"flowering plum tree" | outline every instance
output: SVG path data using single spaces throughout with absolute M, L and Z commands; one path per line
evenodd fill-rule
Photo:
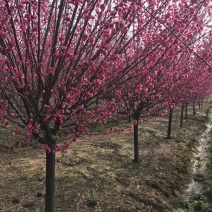
M 123 82 L 122 85 L 115 93 L 117 100 L 121 102 L 123 106 L 131 113 L 134 119 L 134 161 L 139 163 L 138 138 L 138 124 L 140 116 L 146 109 L 150 114 L 150 109 L 155 107 L 160 103 L 164 103 L 164 108 L 167 109 L 167 106 L 172 108 L 176 101 L 170 101 L 171 98 L 167 98 L 166 91 L 173 92 L 178 87 L 184 86 L 187 82 L 188 75 L 191 68 L 185 65 L 185 61 L 184 56 L 193 54 L 192 48 L 195 43 L 193 39 L 194 35 L 196 36 L 201 35 L 205 24 L 204 19 L 208 12 L 207 8 L 208 6 L 207 2 L 187 1 L 183 1 L 179 4 L 176 4 L 171 1 L 162 2 L 160 1 L 156 1 L 152 2 L 148 1 L 145 6 L 141 6 L 142 19 L 146 19 L 150 18 L 148 22 L 147 21 L 143 23 L 139 21 L 140 25 L 132 26 L 136 29 L 139 28 L 143 30 L 139 35 L 134 37 L 131 45 L 131 49 L 126 49 L 126 62 L 131 66 L 132 70 L 129 75 L 122 78 Z M 180 96 L 181 100 L 187 99 L 181 91 Z M 129 80 L 126 83 L 124 80 L 127 76 Z M 186 89 L 185 93 L 187 97 L 189 95 Z M 135 58 L 139 58 L 140 59 L 135 62 Z M 127 54 L 127 50 L 132 53 Z M 139 12 L 138 15 L 139 20 Z
M 211 91 L 210 80 L 211 82 L 211 74 L 208 70 L 208 65 L 201 61 L 197 58 L 190 55 L 183 54 L 183 60 L 178 64 L 177 69 L 184 70 L 184 74 L 179 78 L 181 78 L 178 83 L 173 83 L 172 86 L 167 87 L 167 91 L 164 91 L 163 95 L 166 100 L 165 100 L 167 103 L 166 107 L 168 108 L 169 112 L 168 130 L 167 134 L 167 138 L 171 138 L 171 132 L 172 116 L 174 108 L 178 106 L 181 106 L 181 116 L 180 125 L 182 128 L 183 120 L 183 113 L 184 109 L 188 103 L 193 103 L 193 107 L 195 107 L 194 102 L 198 101 L 199 97 L 198 96 L 200 95 L 206 97 Z M 194 66 L 193 62 L 197 62 L 195 61 L 200 61 L 201 66 Z M 173 82 L 175 82 L 176 78 L 173 78 Z

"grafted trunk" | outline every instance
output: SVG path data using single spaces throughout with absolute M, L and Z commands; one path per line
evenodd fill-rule
M 195 102 L 193 102 L 193 115 L 196 115 Z
M 50 140 L 48 140 L 48 146 L 49 146 L 51 150 L 49 153 L 47 149 L 46 152 L 46 191 L 45 208 L 45 212 L 54 212 L 54 202 L 55 184 L 55 151 L 54 153 L 55 148 L 55 144 L 56 144 L 55 140 L 50 138 Z
M 180 127 L 182 127 L 183 123 L 183 118 L 184 106 L 182 104 L 181 110 L 181 114 L 180 123 Z
M 134 161 L 135 163 L 139 163 L 139 153 L 138 138 L 138 124 L 134 125 Z
M 134 121 L 135 119 L 137 123 L 135 124 L 134 125 L 134 163 L 139 163 L 139 150 L 138 135 L 138 127 L 139 115 L 135 115 L 137 116 L 134 116 Z
M 171 137 L 171 133 L 172 123 L 173 109 L 170 109 L 169 111 L 169 115 L 168 126 L 167 139 L 170 139 Z

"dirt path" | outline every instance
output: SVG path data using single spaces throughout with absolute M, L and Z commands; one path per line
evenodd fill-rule
M 140 164 L 133 164 L 133 132 L 128 130 L 129 126 L 125 121 L 116 127 L 125 129 L 124 133 L 112 133 L 107 136 L 103 135 L 97 135 L 90 137 L 81 137 L 78 142 L 72 144 L 65 154 L 57 154 L 56 177 L 56 212 L 87 212 L 113 211 L 128 212 L 140 212 L 156 211 L 167 212 L 174 211 L 178 208 L 184 206 L 184 200 L 182 199 L 182 194 L 189 179 L 189 175 L 191 164 L 190 159 L 200 136 L 204 130 L 205 114 L 205 107 L 194 116 L 189 110 L 188 119 L 184 123 L 184 128 L 178 127 L 179 123 L 179 111 L 173 115 L 173 139 L 166 140 L 167 121 L 167 117 L 152 117 L 151 120 L 140 123 L 139 136 L 139 140 L 140 156 L 141 160 Z M 45 162 L 44 155 L 39 149 L 28 148 L 0 151 L 0 211 L 21 211 L 38 211 L 42 211 L 44 200 L 44 173 L 45 175 L 44 166 Z M 97 132 L 102 131 L 102 127 L 97 129 Z

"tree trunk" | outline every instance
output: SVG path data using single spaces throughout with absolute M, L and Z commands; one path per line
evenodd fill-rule
M 183 116 L 184 106 L 182 106 L 181 109 L 181 116 L 180 123 L 180 127 L 182 127 L 183 121 Z
M 185 119 L 188 119 L 188 104 L 186 104 L 185 107 Z
M 100 106 L 99 105 L 99 99 L 97 94 L 96 101 L 96 107 Z
M 193 115 L 196 115 L 195 102 L 193 102 Z
M 173 109 L 170 109 L 169 111 L 169 115 L 168 126 L 167 139 L 170 139 L 171 137 L 171 133 L 172 121 Z
M 48 141 L 48 145 L 51 149 L 51 152 L 46 151 L 46 191 L 45 208 L 45 212 L 54 212 L 54 201 L 55 183 L 55 151 L 54 153 L 55 147 L 55 142 L 52 138 L 52 141 Z
M 199 101 L 199 109 L 201 109 L 201 103 Z
M 134 124 L 134 163 L 139 163 L 139 153 L 138 138 L 138 123 L 139 117 L 135 117 L 137 118 L 133 118 L 137 121 L 137 124 Z

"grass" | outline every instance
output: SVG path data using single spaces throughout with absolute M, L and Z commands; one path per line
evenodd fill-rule
M 122 212 L 143 211 L 147 212 L 154 211 L 160 211 L 169 212 L 181 206 L 183 201 L 182 195 L 186 184 L 189 180 L 192 152 L 194 151 L 204 127 L 205 114 L 203 109 L 193 117 L 191 108 L 188 115 L 193 118 L 186 120 L 183 128 L 179 128 L 179 123 L 180 111 L 174 111 L 173 120 L 173 124 L 172 139 L 166 139 L 167 123 L 167 117 L 153 117 L 147 121 L 139 124 L 139 144 L 140 164 L 133 164 L 133 132 L 128 130 L 129 126 L 128 120 L 119 120 L 119 123 L 111 122 L 105 125 L 97 126 L 92 137 L 86 136 L 80 137 L 78 141 L 71 144 L 70 148 L 63 154 L 60 153 L 56 155 L 56 194 L 55 198 L 56 206 L 56 211 L 60 211 L 67 212 L 71 211 L 82 212 L 118 211 Z M 15 148 L 12 153 L 9 149 L 5 152 L 0 152 L 1 167 L 0 178 L 3 183 L 0 186 L 2 192 L 0 196 L 0 208 L 5 208 L 12 212 L 18 203 L 12 203 L 11 199 L 22 197 L 19 209 L 32 212 L 36 212 L 43 209 L 38 207 L 43 204 L 45 196 L 44 186 L 45 166 L 45 155 L 42 154 L 39 149 L 27 148 Z M 100 132 L 110 132 L 110 127 L 114 127 L 126 129 L 123 133 L 111 133 L 107 136 Z M 30 206 L 29 203 L 35 203 Z
M 97 205 L 97 201 L 95 197 L 93 196 L 89 196 L 86 201 L 87 206 L 91 208 L 95 208 Z

